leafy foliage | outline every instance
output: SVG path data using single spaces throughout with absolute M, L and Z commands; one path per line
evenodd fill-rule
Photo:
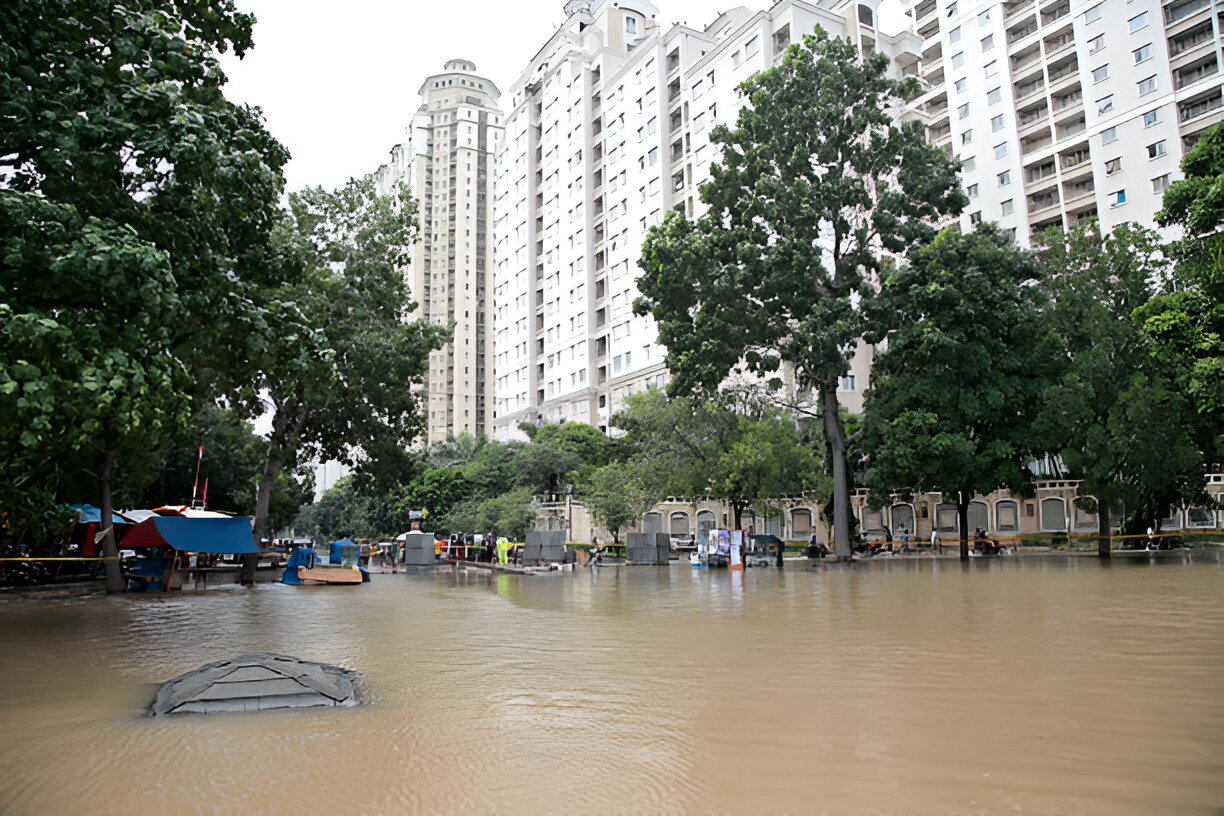
M 966 511 L 972 496 L 1006 486 L 1024 493 L 1029 484 L 1028 462 L 1046 451 L 1043 442 L 1031 430 L 1056 354 L 1040 310 L 1044 299 L 1033 284 L 1039 269 L 1032 254 L 1019 249 L 991 223 L 963 236 L 958 229 L 946 230 L 888 278 L 867 312 L 875 324 L 868 340 L 888 339 L 887 351 L 875 360 L 873 385 L 867 400 L 863 443 L 870 456 L 869 484 L 878 499 L 901 487 L 940 493 L 957 501 L 961 514 L 961 554 L 968 558 Z
M 964 206 L 953 162 L 940 150 L 927 144 L 920 122 L 898 123 L 893 114 L 917 86 L 887 78 L 888 58 L 880 53 L 860 61 L 855 44 L 831 38 L 820 29 L 789 48 L 781 64 L 749 79 L 739 89 L 751 105 L 740 111 L 736 129 L 714 128 L 710 139 L 723 147 L 722 162 L 711 166 L 712 179 L 700 192 L 708 211 L 693 223 L 674 212 L 649 233 L 643 249 L 637 311 L 654 315 L 673 376 L 671 393 L 712 393 L 737 365 L 780 386 L 777 373 L 784 362 L 792 365 L 800 388 L 818 390 L 836 484 L 834 538 L 842 553 L 849 549 L 848 475 L 845 460 L 846 441 L 835 392 L 865 325 L 854 301 L 872 297 L 871 279 L 882 267 L 882 252 L 903 253 L 933 238 L 932 222 Z

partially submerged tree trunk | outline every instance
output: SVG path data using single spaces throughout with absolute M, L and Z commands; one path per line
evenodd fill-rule
M 849 477 L 846 454 L 847 442 L 836 393 L 837 383 L 835 379 L 826 379 L 819 384 L 824 428 L 830 452 L 833 483 L 833 552 L 841 557 L 852 555 L 849 518 Z
M 1111 558 L 1111 550 L 1110 513 L 1109 502 L 1098 501 L 1098 518 L 1099 522 L 1098 531 L 1098 556 L 1101 558 Z
M 271 497 L 276 482 L 285 465 L 286 458 L 277 445 L 273 443 L 270 447 L 262 478 L 258 487 L 253 533 L 257 544 L 261 544 L 265 537 Z
M 103 534 L 103 554 L 105 558 L 106 592 L 111 593 L 122 592 L 124 588 L 121 565 L 118 559 L 119 554 L 113 524 L 112 478 L 117 457 L 117 449 L 108 446 L 105 456 L 101 477 L 101 502 L 99 527 Z
M 961 491 L 958 496 L 957 505 L 957 509 L 959 524 L 960 559 L 966 562 L 969 558 L 969 545 L 967 523 L 968 525 L 967 513 L 971 498 L 971 493 L 968 491 Z

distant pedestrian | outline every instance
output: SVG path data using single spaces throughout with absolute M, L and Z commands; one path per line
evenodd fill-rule
M 942 553 L 942 541 L 938 529 L 933 527 L 931 534 L 931 545 L 933 553 Z

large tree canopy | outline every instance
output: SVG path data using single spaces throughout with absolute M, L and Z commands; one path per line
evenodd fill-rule
M 110 526 L 110 481 L 116 461 L 132 449 L 156 447 L 181 427 L 189 413 L 192 393 L 241 380 L 261 350 L 267 322 L 252 297 L 255 287 L 283 271 L 268 261 L 267 238 L 277 205 L 287 153 L 263 128 L 258 111 L 226 102 L 216 55 L 232 48 L 240 56 L 251 45 L 252 17 L 238 13 L 228 0 L 206 2 L 135 0 L 120 5 L 102 0 L 24 0 L 0 7 L 0 176 L 6 189 L 0 196 L 0 411 L 6 422 L 0 452 L 5 474 L 35 475 L 32 485 L 51 486 L 63 472 L 87 470 L 100 477 L 104 527 Z M 117 589 L 119 574 L 112 561 L 107 584 Z
M 869 484 L 880 499 L 897 489 L 939 492 L 959 505 L 961 558 L 968 558 L 967 508 L 975 493 L 988 494 L 1002 485 L 1023 492 L 1031 479 L 1026 465 L 1046 447 L 1032 430 L 1042 391 L 1052 374 L 1057 351 L 1040 310 L 1044 297 L 1034 285 L 1039 269 L 1032 254 L 1019 249 L 991 223 L 967 235 L 948 228 L 887 279 L 869 311 L 876 325 L 870 340 L 887 340 L 887 351 L 876 359 L 865 415 L 864 446 L 870 457 Z
M 749 372 L 774 380 L 782 363 L 793 365 L 800 392 L 817 389 L 829 443 L 835 488 L 834 539 L 839 552 L 849 553 L 849 483 L 845 457 L 846 439 L 835 392 L 864 326 L 855 299 L 870 299 L 883 252 L 904 253 L 934 237 L 933 222 L 964 207 L 953 160 L 927 142 L 919 122 L 899 123 L 900 104 L 918 90 L 914 82 L 889 79 L 889 58 L 881 53 L 861 60 L 855 44 L 830 37 L 820 28 L 789 48 L 781 64 L 747 80 L 740 89 L 747 102 L 733 130 L 719 125 L 710 136 L 724 150 L 700 196 L 709 210 L 693 222 L 674 212 L 649 232 L 642 254 L 637 311 L 654 314 L 673 377 L 671 392 L 713 391 L 741 361 Z
M 353 180 L 335 193 L 312 188 L 289 197 L 292 221 L 276 233 L 283 257 L 297 259 L 304 267 L 301 278 L 269 292 L 270 303 L 292 303 L 267 355 L 267 364 L 242 399 L 253 412 L 268 407 L 273 413 L 269 450 L 256 511 L 256 534 L 262 536 L 273 484 L 283 469 L 308 461 L 340 460 L 355 471 L 358 482 L 374 481 L 387 488 L 405 480 L 412 465 L 408 449 L 424 427 L 420 399 L 430 351 L 440 347 L 447 330 L 408 317 L 415 308 L 401 272 L 416 234 L 415 207 L 409 199 L 375 195 L 371 180 Z

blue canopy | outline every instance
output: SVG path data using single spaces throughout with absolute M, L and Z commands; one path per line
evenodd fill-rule
M 166 546 L 180 551 L 213 554 L 256 554 L 260 552 L 253 538 L 251 523 L 248 517 L 241 516 L 226 518 L 195 518 L 168 516 L 151 518 L 135 526 L 122 540 L 122 546 L 131 549 L 156 546 Z
M 69 509 L 79 512 L 79 519 L 78 523 L 84 524 L 88 524 L 92 523 L 97 524 L 101 524 L 101 513 L 100 508 L 87 504 L 79 504 L 75 505 L 70 505 Z M 112 523 L 117 524 L 130 524 L 130 521 L 118 513 L 112 511 Z

